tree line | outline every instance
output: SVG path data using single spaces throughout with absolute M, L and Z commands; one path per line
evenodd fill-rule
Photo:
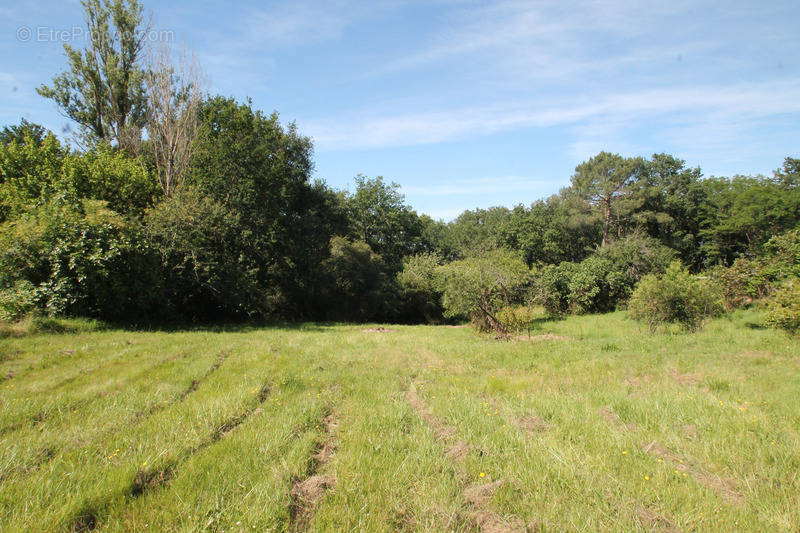
M 84 0 L 91 39 L 84 51 L 65 46 L 69 68 L 39 90 L 80 126 L 77 143 L 65 144 L 43 127 L 23 120 L 0 131 L 0 318 L 11 319 L 33 313 L 133 321 L 255 319 L 438 322 L 452 318 L 468 318 L 501 333 L 521 321 L 519 307 L 540 306 L 550 314 L 611 311 L 629 300 L 640 279 L 667 272 L 675 260 L 692 275 L 714 270 L 726 302 L 746 301 L 791 272 L 800 218 L 800 159 L 788 157 L 772 176 L 703 177 L 702 171 L 667 153 L 644 158 L 602 152 L 575 167 L 569 186 L 550 197 L 525 205 L 469 210 L 447 223 L 416 213 L 406 202 L 397 184 L 380 177 L 356 176 L 353 192 L 335 190 L 313 177 L 313 143 L 292 124 L 254 108 L 252 102 L 203 94 L 201 74 L 195 60 L 162 48 L 145 57 L 145 43 L 136 39 L 146 18 L 136 0 Z M 769 257 L 781 257 L 787 267 L 779 272 L 768 271 Z

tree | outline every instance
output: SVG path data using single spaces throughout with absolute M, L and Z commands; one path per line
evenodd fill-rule
M 425 247 L 422 237 L 423 224 L 416 212 L 405 204 L 404 196 L 399 192 L 400 185 L 396 183 L 387 184 L 381 176 L 371 179 L 359 174 L 355 179 L 356 189 L 355 193 L 346 197 L 354 238 L 365 242 L 386 261 L 387 265 L 394 270 L 400 270 L 403 256 L 423 251 Z
M 18 125 L 5 126 L 0 133 L 0 144 L 5 145 L 15 142 L 20 145 L 28 142 L 32 142 L 40 146 L 49 131 L 44 127 L 38 124 L 27 121 L 24 117 Z
M 82 0 L 90 42 L 85 50 L 77 50 L 65 43 L 64 48 L 69 65 L 67 70 L 53 79 L 52 86 L 43 85 L 37 91 L 44 97 L 54 100 L 64 115 L 78 123 L 90 140 L 116 141 L 121 148 L 136 149 L 146 114 L 146 97 L 144 83 L 144 70 L 141 65 L 141 58 L 149 25 L 144 23 L 144 12 L 138 0 Z
M 582 198 L 601 211 L 604 223 L 601 247 L 609 242 L 609 234 L 614 216 L 618 216 L 617 227 L 618 237 L 622 237 L 622 227 L 619 221 L 619 212 L 615 212 L 616 204 L 627 192 L 628 187 L 638 179 L 643 169 L 643 162 L 641 158 L 624 158 L 618 154 L 613 154 L 606 152 L 602 152 L 587 161 L 577 166 L 571 180 L 573 191 Z
M 521 296 L 522 289 L 529 281 L 529 270 L 517 253 L 502 248 L 481 253 L 477 255 L 439 267 L 437 271 L 437 285 L 442 294 L 442 304 L 448 317 L 464 316 L 470 318 L 480 328 L 486 326 L 500 335 L 508 335 L 508 328 L 497 316 L 501 309 L 518 301 Z
M 200 194 L 210 197 L 236 215 L 238 221 L 236 229 L 241 259 L 254 274 L 258 285 L 263 291 L 263 310 L 268 314 L 286 316 L 297 312 L 293 307 L 298 303 L 298 265 L 308 265 L 309 257 L 316 258 L 320 249 L 327 249 L 330 235 L 326 235 L 325 224 L 314 227 L 307 223 L 306 213 L 310 208 L 320 213 L 326 211 L 324 195 L 318 195 L 312 189 L 309 179 L 312 168 L 312 147 L 310 139 L 299 134 L 295 125 L 282 126 L 276 112 L 268 116 L 252 109 L 250 103 L 238 103 L 233 99 L 214 97 L 201 102 L 199 112 L 200 122 L 191 166 L 186 183 L 197 188 Z M 319 264 L 299 269 L 310 273 Z
M 436 288 L 436 270 L 442 263 L 441 257 L 435 253 L 423 253 L 406 257 L 403 262 L 403 269 L 398 275 L 398 280 L 405 297 L 417 314 L 422 316 L 427 324 L 432 324 L 441 318 L 441 295 Z
M 363 241 L 351 241 L 343 237 L 336 236 L 330 240 L 330 255 L 322 266 L 330 277 L 329 291 L 326 299 L 327 319 L 366 321 L 385 317 L 390 298 L 387 298 L 385 268 L 382 258 L 372 250 L 368 244 Z
M 154 53 L 146 77 L 146 87 L 148 103 L 147 130 L 161 187 L 165 196 L 169 196 L 183 184 L 190 163 L 194 141 L 198 126 L 198 111 L 201 100 L 200 84 L 202 75 L 198 64 L 194 57 L 188 57 L 184 52 L 179 58 L 177 64 L 173 64 L 170 50 L 166 45 Z

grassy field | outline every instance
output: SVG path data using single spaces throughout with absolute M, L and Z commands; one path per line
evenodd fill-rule
M 102 331 L 33 335 L 0 341 L 0 531 L 110 530 L 115 531 L 514 531 L 537 530 L 798 531 L 800 524 L 800 346 L 785 334 L 760 328 L 761 316 L 753 310 L 714 321 L 698 334 L 647 335 L 623 313 L 580 317 L 543 324 L 532 340 L 505 342 L 482 337 L 468 329 L 448 327 L 315 325 L 166 332 Z

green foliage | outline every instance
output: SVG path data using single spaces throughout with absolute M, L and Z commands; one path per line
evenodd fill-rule
M 460 316 L 472 319 L 474 324 L 482 329 L 490 328 L 498 333 L 507 334 L 507 329 L 496 315 L 504 307 L 521 300 L 524 287 L 528 284 L 530 272 L 517 253 L 506 249 L 495 249 L 438 267 L 436 273 L 438 290 L 442 292 L 442 304 L 445 310 L 445 316 L 452 317 Z
M 737 258 L 730 267 L 716 266 L 708 271 L 708 275 L 718 282 L 722 290 L 725 305 L 728 310 L 745 307 L 755 300 L 765 297 L 770 293 L 772 284 L 775 280 L 772 270 L 762 259 Z
M 416 212 L 405 204 L 404 196 L 399 192 L 400 185 L 396 183 L 386 184 L 381 176 L 373 179 L 360 175 L 355 178 L 356 190 L 354 194 L 346 196 L 346 204 L 354 238 L 365 242 L 386 261 L 387 265 L 394 270 L 399 270 L 403 257 L 423 251 L 425 247 L 422 237 L 423 224 Z
M 579 263 L 562 262 L 559 266 L 551 266 L 543 268 L 539 279 L 534 283 L 533 298 L 553 315 L 562 315 L 568 312 L 581 313 L 610 311 L 629 298 L 639 280 L 647 274 L 663 272 L 675 257 L 675 253 L 653 239 L 636 236 L 630 236 L 598 249 L 595 253 Z
M 41 312 L 51 316 L 78 315 L 115 319 L 140 316 L 152 307 L 158 296 L 158 270 L 137 228 L 106 207 L 104 202 L 85 200 L 78 208 L 58 203 L 49 203 L 33 209 L 15 220 L 4 223 L 0 228 L 0 290 L 8 291 L 25 290 L 29 303 L 34 303 Z
M 54 100 L 66 116 L 78 123 L 91 140 L 117 141 L 122 148 L 134 147 L 139 137 L 146 113 L 146 98 L 144 88 L 144 71 L 140 64 L 148 28 L 143 26 L 144 12 L 137 0 L 82 0 L 89 32 L 90 42 L 86 50 L 77 50 L 65 43 L 64 48 L 69 64 L 66 71 L 54 78 L 52 86 L 43 86 L 38 89 L 39 95 Z
M 106 201 L 109 208 L 119 213 L 139 217 L 143 214 L 145 209 L 152 206 L 160 193 L 158 182 L 139 159 L 131 159 L 123 151 L 113 150 L 109 145 L 99 145 L 93 150 L 79 156 L 69 156 L 64 163 L 65 179 L 74 193 L 79 197 Z
M 766 319 L 766 323 L 773 327 L 782 329 L 793 334 L 800 332 L 800 280 L 794 279 L 788 285 L 777 292 L 773 300 L 769 305 Z
M 800 278 L 800 227 L 799 227 L 781 234 L 773 236 L 764 246 L 766 260 L 773 270 L 776 278 L 783 278 L 791 276 Z
M 34 311 L 36 308 L 38 296 L 36 287 L 27 279 L 17 279 L 10 287 L 0 289 L 0 320 L 9 321 L 17 320 L 26 315 Z
M 758 177 L 736 176 L 732 178 L 710 178 L 702 182 L 705 190 L 705 198 L 700 211 L 700 237 L 702 242 L 700 250 L 710 263 L 731 264 L 737 257 L 759 255 L 763 245 L 773 236 L 795 227 L 800 219 L 800 186 L 780 180 Z
M 331 279 L 330 291 L 327 298 L 328 310 L 327 318 L 354 321 L 362 321 L 385 316 L 391 303 L 387 297 L 386 284 L 388 280 L 385 274 L 385 265 L 380 255 L 375 253 L 365 241 L 351 241 L 343 237 L 337 236 L 330 240 L 330 256 L 323 265 Z
M 264 291 L 259 289 L 255 267 L 247 256 L 239 232 L 240 222 L 237 214 L 211 197 L 205 196 L 195 189 L 186 187 L 147 212 L 145 219 L 146 231 L 150 244 L 159 256 L 164 277 L 164 289 L 170 311 L 180 316 L 206 319 L 221 315 L 236 316 L 266 316 Z
M 549 316 L 548 312 L 542 307 L 534 307 L 526 305 L 513 305 L 502 308 L 497 315 L 498 320 L 502 323 L 508 332 L 518 334 L 526 331 L 530 336 L 530 331 L 536 322 L 545 319 Z
M 603 221 L 603 229 L 602 246 L 607 243 L 611 234 L 612 226 L 616 226 L 617 236 L 621 238 L 623 227 L 621 221 L 625 211 L 620 204 L 627 194 L 628 190 L 639 177 L 644 170 L 644 161 L 640 158 L 625 158 L 619 155 L 606 152 L 601 152 L 589 160 L 577 166 L 571 180 L 571 188 L 573 193 L 586 201 L 597 210 Z
M 14 142 L 18 144 L 33 143 L 38 145 L 42 143 L 49 132 L 46 128 L 38 124 L 30 122 L 23 117 L 18 125 L 5 126 L 0 132 L 0 144 L 5 145 Z
M 0 221 L 17 216 L 27 210 L 28 206 L 45 202 L 56 195 L 70 194 L 69 186 L 64 179 L 62 169 L 64 162 L 65 152 L 54 135 L 50 132 L 41 142 L 37 142 L 27 132 L 22 143 L 15 140 L 9 143 L 0 145 Z
M 307 286 L 314 271 L 327 251 L 331 224 L 315 217 L 328 213 L 328 199 L 308 183 L 312 167 L 310 138 L 300 136 L 293 123 L 283 129 L 276 113 L 268 116 L 232 99 L 216 97 L 203 102 L 200 108 L 200 123 L 191 170 L 187 183 L 229 210 L 236 220 L 236 259 L 263 295 L 259 306 L 247 305 L 247 312 L 273 316 L 290 315 L 302 292 L 298 286 Z M 314 216 L 305 217 L 305 212 L 312 212 Z
M 428 323 L 436 323 L 442 317 L 441 300 L 441 295 L 436 287 L 436 270 L 442 263 L 441 257 L 435 253 L 424 253 L 407 257 L 403 261 L 403 269 L 398 275 L 398 281 L 406 299 L 417 313 Z
M 682 267 L 679 261 L 674 261 L 663 275 L 659 276 L 652 274 L 645 276 L 638 284 L 628 304 L 631 317 L 648 325 L 648 330 L 652 332 L 669 324 L 676 323 L 691 331 L 699 329 L 705 319 L 721 314 L 724 308 L 722 295 L 719 287 L 708 280 L 698 278 Z

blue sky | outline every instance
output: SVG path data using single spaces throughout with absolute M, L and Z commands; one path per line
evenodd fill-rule
M 650 2 L 612 0 L 564 2 L 426 0 L 223 2 L 196 1 L 144 2 L 157 28 L 168 31 L 174 44 L 194 50 L 206 74 L 209 91 L 241 99 L 251 97 L 255 106 L 268 112 L 274 110 L 315 140 L 316 176 L 336 188 L 348 188 L 355 174 L 379 175 L 401 184 L 408 202 L 418 211 L 448 220 L 465 209 L 533 202 L 566 186 L 576 165 L 601 150 L 647 156 L 657 152 L 672 153 L 703 169 L 705 175 L 770 174 L 787 155 L 800 156 L 800 37 L 797 31 L 800 9 L 796 2 Z M 17 123 L 22 116 L 62 133 L 68 121 L 34 91 L 66 66 L 59 38 L 48 30 L 65 30 L 72 45 L 82 46 L 83 40 L 70 34 L 84 23 L 81 6 L 76 0 L 44 0 L 28 3 L 0 1 L 0 124 Z M 23 27 L 32 30 L 26 41 Z

